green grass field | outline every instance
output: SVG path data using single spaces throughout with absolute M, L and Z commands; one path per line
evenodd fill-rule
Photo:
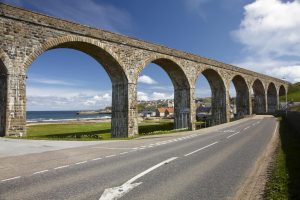
M 50 139 L 71 140 L 97 140 L 101 139 L 102 140 L 113 139 L 110 132 L 111 130 L 111 123 L 81 123 L 79 124 L 44 124 L 29 126 L 27 128 L 27 137 L 25 138 L 32 139 Z M 163 134 L 179 131 L 180 130 L 173 130 L 173 126 L 174 126 L 173 122 L 164 121 L 162 122 L 156 122 L 150 121 L 143 123 L 139 124 L 139 134 L 140 136 L 144 135 Z

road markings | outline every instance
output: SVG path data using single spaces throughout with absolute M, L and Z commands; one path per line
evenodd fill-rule
M 276 134 L 278 126 L 278 124 L 280 123 L 276 122 L 276 126 L 274 132 L 273 131 L 273 136 Z
M 228 139 L 234 136 L 235 135 L 240 133 L 241 132 L 237 132 L 233 134 L 228 136 L 227 139 Z
M 142 184 L 142 182 L 136 183 L 132 183 L 134 182 L 138 179 L 144 176 L 157 168 L 169 163 L 173 161 L 179 157 L 172 157 L 156 165 L 155 165 L 148 169 L 135 176 L 126 182 L 122 185 L 117 187 L 109 188 L 105 189 L 99 200 L 110 200 L 114 199 L 115 200 L 120 198 L 133 189 L 141 184 Z
M 112 155 L 104 156 L 107 158 L 113 157 L 117 155 L 112 154 L 114 155 Z
M 40 174 L 50 171 L 48 170 L 41 170 L 43 171 L 34 172 L 33 175 Z
M 65 166 L 61 166 L 54 168 L 55 170 L 69 167 L 71 165 L 63 165 Z
M 93 149 L 107 149 L 111 150 L 120 149 L 137 149 L 135 148 L 124 148 L 126 147 L 123 148 L 119 147 L 121 148 L 117 147 L 90 147 Z
M 119 154 L 121 155 L 129 153 L 127 152 L 123 152 L 121 153 Z
M 78 165 L 83 164 L 88 162 L 86 161 L 83 161 L 75 163 L 75 165 Z
M 184 156 L 188 156 L 193 154 L 197 152 L 205 149 L 218 143 L 219 142 L 216 142 L 212 143 L 208 145 L 194 151 L 184 155 Z
M 103 158 L 99 157 L 97 158 L 91 159 L 94 161 L 101 160 Z
M 228 129 L 230 130 L 225 130 L 221 132 L 228 133 L 235 132 L 235 130 L 234 130 Z
M 17 179 L 21 178 L 21 176 L 17 176 L 17 177 L 8 178 L 8 179 L 1 180 L 1 182 L 4 182 Z

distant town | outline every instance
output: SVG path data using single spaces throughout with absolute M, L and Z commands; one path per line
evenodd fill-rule
M 174 100 L 172 99 L 159 99 L 161 100 L 140 101 L 138 101 L 138 107 L 139 117 L 146 118 L 146 119 L 163 118 L 167 118 L 171 119 L 174 118 Z M 198 121 L 210 119 L 211 115 L 211 97 L 208 97 L 204 98 L 195 98 L 197 122 Z M 232 119 L 234 116 L 235 110 L 234 101 L 234 97 L 231 101 L 232 103 L 231 107 Z

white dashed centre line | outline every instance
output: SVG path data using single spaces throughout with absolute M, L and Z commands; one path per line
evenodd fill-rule
M 208 145 L 194 151 L 184 155 L 184 156 L 188 156 L 200 151 L 205 149 L 218 143 L 219 142 L 215 142 L 213 143 L 212 143 Z
M 235 135 L 240 133 L 241 132 L 237 132 L 233 134 L 228 136 L 227 139 L 228 139 L 234 136 Z

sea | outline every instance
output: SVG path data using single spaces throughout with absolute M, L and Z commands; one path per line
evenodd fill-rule
M 106 119 L 110 119 L 112 115 L 108 114 L 102 114 L 82 115 L 78 115 L 76 114 L 80 111 L 27 111 L 27 121 L 28 123 L 47 122 L 61 122 L 78 120 L 89 120 Z

